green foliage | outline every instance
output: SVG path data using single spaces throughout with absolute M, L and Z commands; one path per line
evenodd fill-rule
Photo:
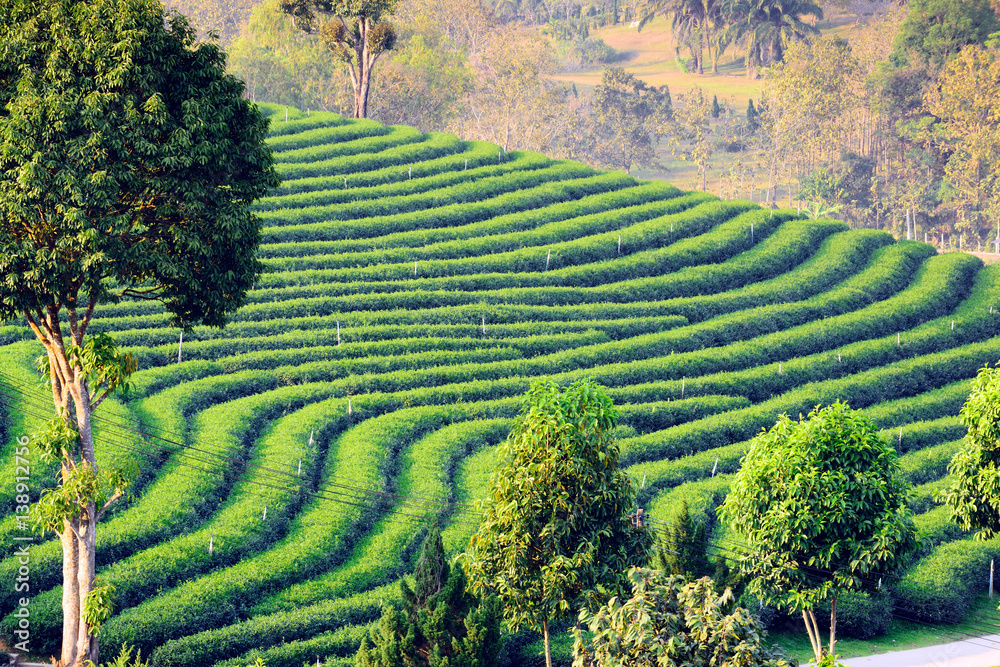
M 966 45 L 985 42 L 989 35 L 1000 30 L 1000 24 L 989 0 L 964 0 L 958 3 L 947 0 L 911 0 L 907 7 L 908 13 L 893 44 L 892 58 L 897 62 L 905 62 L 914 55 L 919 63 L 940 66 L 953 57 Z
M 496 595 L 504 603 L 504 617 L 513 630 L 525 626 L 545 629 L 548 656 L 547 620 L 598 598 L 597 586 L 617 588 L 621 571 L 630 564 L 643 562 L 651 539 L 644 529 L 634 527 L 626 515 L 635 500 L 630 481 L 617 469 L 618 447 L 609 436 L 619 417 L 604 389 L 590 381 L 580 381 L 563 390 L 553 383 L 534 383 L 525 398 L 523 408 L 501 452 L 502 462 L 491 478 L 490 499 L 480 505 L 485 512 L 479 529 L 472 539 L 468 561 L 473 591 Z
M 822 656 L 815 620 L 810 613 L 819 601 L 836 597 L 840 591 L 862 589 L 874 574 L 890 573 L 904 566 L 917 545 L 915 527 L 907 504 L 908 484 L 902 480 L 895 450 L 881 438 L 871 421 L 838 401 L 825 409 L 816 408 L 797 423 L 782 415 L 775 425 L 752 442 L 719 513 L 721 517 L 747 540 L 747 552 L 739 558 L 739 569 L 749 577 L 748 590 L 759 599 L 791 611 L 803 612 L 818 661 Z M 830 653 L 834 648 L 832 632 Z
M 1000 371 L 987 365 L 980 369 L 969 396 L 961 411 L 962 421 L 968 429 L 962 448 L 950 463 L 949 469 L 954 479 L 952 485 L 939 496 L 952 509 L 954 520 L 963 529 L 976 531 L 976 538 L 985 540 L 995 537 L 1000 530 L 1000 496 L 996 491 L 997 480 L 1000 475 L 1000 380 Z
M 136 651 L 135 656 L 132 655 L 134 647 L 128 646 L 123 646 L 115 660 L 109 663 L 105 663 L 102 667 L 148 667 L 150 662 L 141 660 L 141 652 Z
M 909 568 L 896 586 L 895 595 L 898 600 L 897 604 L 923 621 L 933 623 L 958 623 L 965 617 L 977 593 L 987 589 L 991 561 L 1000 556 L 1000 542 L 996 538 L 988 540 L 963 539 L 940 545 L 925 558 Z
M 655 144 L 666 131 L 666 124 L 672 113 L 670 94 L 666 87 L 660 88 L 650 87 L 622 68 L 610 67 L 603 70 L 601 83 L 595 87 L 593 100 L 596 125 L 594 131 L 595 139 L 594 156 L 600 164 L 629 172 L 635 166 L 647 166 L 656 164 Z
M 711 576 L 712 570 L 708 555 L 708 537 L 705 520 L 691 516 L 686 499 L 673 520 L 665 530 L 662 540 L 662 546 L 657 555 L 659 568 L 668 574 L 681 576 L 690 581 Z
M 92 588 L 85 598 L 81 616 L 87 623 L 93 636 L 99 636 L 102 624 L 111 617 L 113 611 L 115 592 L 114 586 L 104 583 L 99 579 L 95 579 Z M 122 651 L 127 650 L 124 646 Z
M 679 575 L 668 575 L 658 571 L 633 568 L 627 573 L 631 584 L 631 595 L 616 596 L 593 613 L 582 610 L 578 618 L 592 634 L 588 643 L 578 625 L 574 629 L 574 667 L 616 667 L 624 664 L 646 667 L 668 664 L 710 664 L 722 667 L 750 666 L 788 666 L 789 662 L 764 645 L 763 633 L 747 610 L 739 607 L 731 609 L 732 595 L 727 589 L 720 597 L 715 594 L 711 580 L 706 577 L 692 582 Z
M 377 630 L 372 632 L 369 647 L 368 640 L 363 641 L 356 658 L 357 667 L 400 667 L 404 665 L 452 665 L 456 667 L 496 667 L 500 644 L 501 607 L 496 597 L 478 601 L 466 589 L 465 573 L 460 566 L 450 567 L 445 556 L 440 531 L 435 524 L 426 537 L 414 575 L 414 588 L 410 588 L 404 579 L 399 580 L 404 609 L 384 608 Z
M 50 304 L 85 307 L 134 293 L 161 298 L 178 324 L 220 324 L 241 304 L 259 266 L 254 257 L 260 224 L 248 211 L 249 204 L 276 183 L 270 153 L 263 142 L 267 122 L 241 95 L 242 83 L 224 73 L 223 53 L 212 43 L 195 44 L 193 31 L 178 17 L 165 23 L 161 5 L 140 0 L 108 0 L 98 3 L 29 3 L 7 0 L 0 31 L 6 51 L 0 58 L 0 100 L 4 140 L 0 187 L 4 225 L 0 229 L 0 317 L 7 319 L 43 310 Z M 36 19 L 66 29 L 49 32 L 29 29 Z M 79 53 L 77 58 L 51 58 L 52 53 Z M 56 170 L 36 168 L 39 164 L 59 164 Z M 38 62 L 50 63 L 43 71 L 30 65 Z M 184 261 L 178 261 L 178 248 L 184 248 Z M 86 57 L 77 47 L 87 43 Z
M 872 572 L 888 572 L 903 563 L 915 545 L 912 518 L 905 507 L 907 484 L 899 479 L 899 464 L 894 450 L 880 438 L 871 421 L 838 402 L 825 409 L 815 408 L 804 421 L 795 422 L 783 416 L 776 425 L 753 441 L 719 514 L 748 540 L 749 553 L 741 562 L 741 569 L 754 578 L 749 589 L 761 598 L 794 611 L 806 609 L 840 589 L 857 589 Z M 794 515 L 784 516 L 783 507 L 796 506 Z

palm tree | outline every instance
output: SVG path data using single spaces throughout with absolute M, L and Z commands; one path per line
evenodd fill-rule
M 646 0 L 637 7 L 639 30 L 657 15 L 661 15 L 670 23 L 676 59 L 680 65 L 680 49 L 685 46 L 689 48 L 698 74 L 704 74 L 703 54 L 706 47 L 713 60 L 713 73 L 717 73 L 717 60 L 721 50 L 719 37 L 723 15 L 721 9 L 723 0 Z
M 822 8 L 810 0 L 723 0 L 723 11 L 726 15 L 728 26 L 721 37 L 728 43 L 743 42 L 745 49 L 745 58 L 748 78 L 756 76 L 757 67 L 782 60 L 784 52 L 790 43 L 820 34 L 818 28 L 803 21 L 803 17 L 811 16 L 818 20 L 823 18 Z

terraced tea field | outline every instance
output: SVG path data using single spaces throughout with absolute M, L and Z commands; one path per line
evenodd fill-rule
M 328 657 L 345 666 L 382 603 L 398 596 L 397 578 L 409 569 L 424 526 L 437 518 L 452 553 L 462 549 L 477 524 L 472 502 L 483 496 L 496 454 L 532 378 L 565 383 L 588 376 L 606 385 L 620 410 L 623 461 L 652 517 L 667 520 L 685 496 L 697 510 L 719 500 L 750 438 L 782 413 L 797 414 L 839 398 L 867 412 L 899 446 L 905 469 L 915 485 L 927 556 L 897 588 L 902 605 L 944 622 L 964 614 L 967 591 L 1000 547 L 994 541 L 972 547 L 932 498 L 964 432 L 956 416 L 978 367 L 1000 357 L 1000 270 L 965 254 L 936 255 L 930 246 L 828 220 L 799 220 L 792 211 L 773 211 L 533 154 L 501 151 L 494 145 L 318 113 L 309 115 L 272 107 L 272 143 L 285 183 L 258 207 L 265 224 L 261 257 L 268 269 L 225 331 L 198 328 L 183 341 L 156 304 L 131 302 L 103 307 L 91 330 L 110 332 L 140 360 L 128 400 L 106 403 L 97 414 L 99 458 L 105 465 L 135 457 L 143 469 L 135 496 L 106 519 L 99 532 L 99 578 L 117 588 L 117 612 L 100 633 L 106 657 L 124 643 L 136 645 L 159 666 L 246 665 L 248 651 L 262 648 L 269 667 L 294 666 Z M 13 516 L 14 444 L 51 412 L 51 401 L 34 377 L 31 361 L 40 353 L 24 326 L 0 327 L 4 441 L 0 462 L 1 535 L 6 546 L 18 532 Z M 60 545 L 39 538 L 32 551 L 32 648 L 39 654 L 56 653 L 60 632 Z M 30 478 L 34 498 L 52 474 L 35 460 Z M 9 549 L 0 563 L 0 581 L 12 582 L 18 566 Z M 4 591 L 0 614 L 12 611 L 14 598 Z

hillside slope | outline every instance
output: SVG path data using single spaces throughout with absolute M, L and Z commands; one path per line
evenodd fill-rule
M 399 595 L 395 580 L 410 568 L 423 526 L 437 517 L 451 552 L 460 551 L 477 525 L 473 502 L 484 495 L 496 454 L 532 378 L 570 382 L 588 376 L 606 385 L 620 410 L 623 461 L 653 519 L 668 520 L 684 497 L 699 511 L 718 501 L 749 440 L 782 413 L 794 415 L 839 398 L 867 411 L 899 444 L 908 476 L 916 483 L 928 545 L 961 539 L 931 498 L 963 431 L 956 417 L 977 369 L 1000 356 L 1000 270 L 966 254 L 936 255 L 930 246 L 827 220 L 799 220 L 792 211 L 769 210 L 529 153 L 503 153 L 497 146 L 329 115 L 266 107 L 272 118 L 271 139 L 285 183 L 258 206 L 265 225 L 261 257 L 268 269 L 225 331 L 200 328 L 185 338 L 178 362 L 178 333 L 154 304 L 128 303 L 103 307 L 92 329 L 111 332 L 140 359 L 129 402 L 99 412 L 99 454 L 105 462 L 138 456 L 145 472 L 136 499 L 106 521 L 99 534 L 99 577 L 116 586 L 118 611 L 101 632 L 107 656 L 124 643 L 136 645 L 158 665 L 248 664 L 247 651 L 265 648 L 269 667 L 340 656 L 345 666 L 381 604 Z M 5 443 L 0 455 L 0 501 L 12 507 L 15 435 L 30 429 L 45 412 L 45 398 L 32 381 L 30 332 L 17 325 L 0 328 Z M 33 547 L 31 578 L 36 591 L 31 641 L 37 653 L 55 652 L 59 634 L 59 547 L 52 541 Z M 0 560 L 0 581 L 14 576 L 17 561 Z M 8 541 L 17 531 L 11 516 L 4 516 L 0 533 Z M 2 597 L 0 613 L 10 613 L 12 600 Z M 8 637 L 15 620 L 9 616 L 1 624 Z

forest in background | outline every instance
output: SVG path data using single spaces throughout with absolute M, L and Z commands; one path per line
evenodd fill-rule
M 542 0 L 399 0 L 392 20 L 398 36 L 395 48 L 379 61 L 372 84 L 368 116 L 383 122 L 451 132 L 464 138 L 489 140 L 508 150 L 529 149 L 606 168 L 671 176 L 665 167 L 688 161 L 697 174 L 688 185 L 726 197 L 797 206 L 813 215 L 833 215 L 858 226 L 886 229 L 901 237 L 925 239 L 947 247 L 994 250 L 1000 228 L 1000 137 L 994 128 L 1000 113 L 1000 94 L 996 7 L 986 0 L 955 3 L 944 0 L 832 0 L 818 5 L 802 1 L 781 3 L 785 14 L 765 19 L 752 31 L 731 20 L 739 0 L 614 0 L 546 2 Z M 280 0 L 167 0 L 167 6 L 189 15 L 202 31 L 215 30 L 229 53 L 230 69 L 245 80 L 250 99 L 350 114 L 352 89 L 344 70 L 316 38 L 301 33 L 279 9 Z M 613 24 L 641 27 L 665 19 L 671 24 L 670 43 L 679 68 L 710 80 L 721 56 L 740 60 L 749 77 L 762 76 L 761 95 L 746 108 L 707 93 L 700 85 L 675 91 L 648 85 L 628 72 L 627 57 L 599 39 L 602 28 Z M 603 67 L 602 83 L 588 90 L 553 78 L 560 72 Z M 847 29 L 821 32 L 824 17 L 827 26 L 848 23 Z

